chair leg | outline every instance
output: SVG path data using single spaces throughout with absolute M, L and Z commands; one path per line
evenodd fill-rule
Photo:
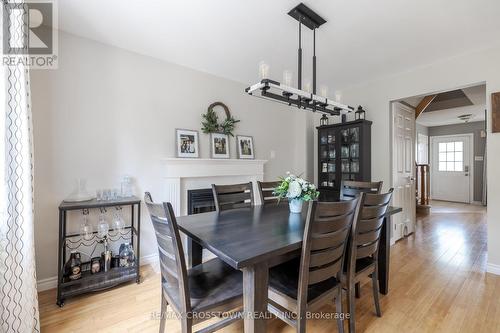
M 163 293 L 163 289 L 162 291 L 161 301 L 160 324 L 159 333 L 164 333 L 165 329 L 166 319 L 166 314 L 168 303 L 168 302 Z
M 355 302 L 354 287 L 355 286 L 351 285 L 347 287 L 347 303 L 349 311 L 349 332 L 351 333 L 355 333 Z
M 182 318 L 181 321 L 181 332 L 184 333 L 192 333 L 192 328 L 193 324 L 192 319 L 184 318 Z
M 380 317 L 382 316 L 381 313 L 379 301 L 379 297 L 378 278 L 378 271 L 376 267 L 375 270 L 373 274 L 372 275 L 372 282 L 373 294 L 376 311 L 377 316 Z
M 355 285 L 355 297 L 359 299 L 360 297 L 360 282 L 357 282 Z
M 336 297 L 336 311 L 338 316 L 337 321 L 338 331 L 339 333 L 343 333 L 344 331 L 343 315 L 342 300 L 342 287 L 339 287 L 338 289 L 338 293 Z
M 299 333 L 305 333 L 306 331 L 306 318 L 305 314 L 301 315 L 299 313 L 299 317 L 297 321 L 297 325 L 296 332 Z

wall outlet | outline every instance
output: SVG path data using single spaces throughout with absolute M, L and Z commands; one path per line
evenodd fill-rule
M 276 152 L 273 150 L 271 150 L 270 153 L 270 159 L 275 159 L 276 157 Z

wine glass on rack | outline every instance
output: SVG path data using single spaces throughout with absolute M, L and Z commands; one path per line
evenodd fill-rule
M 97 226 L 97 233 L 99 238 L 103 239 L 107 237 L 108 235 L 109 229 L 109 225 L 107 221 L 103 212 L 101 212 Z
M 118 235 L 122 235 L 124 231 L 125 227 L 125 223 L 120 213 L 120 211 L 121 207 L 119 208 L 117 208 L 117 210 L 114 214 L 113 225 L 113 229 L 116 230 L 116 231 Z
M 80 234 L 83 239 L 87 241 L 91 240 L 93 236 L 93 230 L 92 226 L 89 222 L 88 216 L 89 212 L 88 211 L 84 211 L 83 214 L 82 223 L 80 227 Z

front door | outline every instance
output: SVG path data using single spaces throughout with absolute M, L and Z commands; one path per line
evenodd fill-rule
M 456 136 L 441 136 L 431 137 L 432 156 L 431 159 L 431 199 L 450 201 L 466 203 L 471 203 L 471 174 L 472 170 L 470 170 L 472 164 L 470 160 L 471 154 L 471 146 L 472 140 L 471 135 L 458 135 Z
M 415 111 L 400 103 L 396 102 L 392 104 L 392 113 L 393 151 L 393 185 L 394 189 L 393 200 L 393 205 L 404 208 L 402 213 L 394 215 L 393 220 L 393 227 L 391 241 L 394 242 L 406 235 L 414 231 L 414 227 L 416 218 L 416 200 L 414 176 L 415 160 Z

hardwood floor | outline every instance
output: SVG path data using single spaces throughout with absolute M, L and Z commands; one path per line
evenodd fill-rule
M 439 202 L 429 216 L 418 216 L 416 233 L 396 243 L 391 250 L 390 292 L 387 296 L 381 295 L 382 318 L 376 317 L 369 283 L 362 284 L 361 297 L 356 303 L 357 329 L 361 332 L 500 332 L 500 277 L 485 272 L 486 262 L 486 225 L 485 208 Z M 55 306 L 55 290 L 39 293 L 42 332 L 158 332 L 159 321 L 153 317 L 160 308 L 160 294 L 159 277 L 150 266 L 143 267 L 143 281 L 140 285 L 130 284 L 111 290 L 68 300 L 63 308 Z M 307 332 L 336 332 L 336 320 L 308 320 Z M 268 332 L 294 332 L 294 330 L 276 318 L 268 323 Z M 176 319 L 167 320 L 167 332 L 179 332 L 180 326 Z M 222 332 L 243 332 L 243 322 L 226 327 Z M 334 305 L 328 305 L 321 310 L 334 313 Z

